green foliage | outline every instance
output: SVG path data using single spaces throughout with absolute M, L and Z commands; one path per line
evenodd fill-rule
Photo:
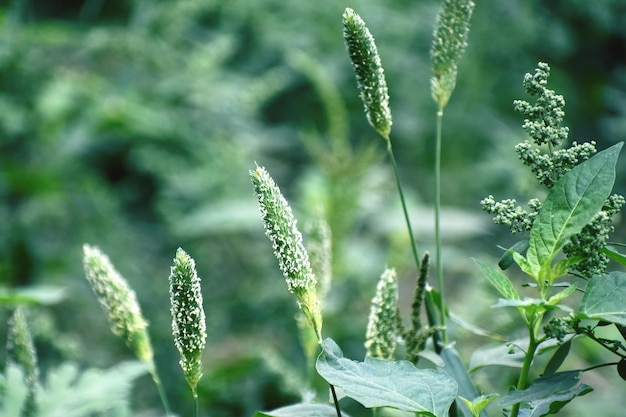
M 448 374 L 428 369 L 419 369 L 409 361 L 389 361 L 368 357 L 363 363 L 344 358 L 341 350 L 332 339 L 325 339 L 322 353 L 319 358 L 316 367 L 319 373 L 332 384 L 340 388 L 344 394 L 358 401 L 366 407 L 390 407 L 413 412 L 422 415 L 445 416 L 457 393 L 457 384 Z

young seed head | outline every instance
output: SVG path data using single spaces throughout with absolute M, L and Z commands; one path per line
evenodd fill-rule
M 440 10 L 435 28 L 431 52 L 431 61 L 434 75 L 431 80 L 431 92 L 441 111 L 447 104 L 456 84 L 457 66 L 459 60 L 466 48 L 470 21 L 474 6 L 474 2 L 470 0 L 445 0 Z
M 343 35 L 356 74 L 357 84 L 361 98 L 364 104 L 365 112 L 369 122 L 382 137 L 388 141 L 392 123 L 392 118 L 389 103 L 388 90 L 380 58 L 373 37 L 361 17 L 350 8 L 346 8 L 343 15 L 343 24 L 344 28 Z
M 289 291 L 295 294 L 300 308 L 317 335 L 318 341 L 321 341 L 322 318 L 320 302 L 317 296 L 316 287 L 317 282 L 310 265 L 308 254 L 303 244 L 302 234 L 297 228 L 297 222 L 288 203 L 271 177 L 263 167 L 257 167 L 256 170 L 250 172 L 255 192 L 258 199 L 266 233 L 272 243 L 275 255 L 285 278 Z
M 12 362 L 18 365 L 23 369 L 28 393 L 22 413 L 22 415 L 28 417 L 37 415 L 38 406 L 37 401 L 37 393 L 39 382 L 39 369 L 37 363 L 37 358 L 32 338 L 22 307 L 17 307 L 8 322 L 7 353 L 7 362 Z
M 179 248 L 176 253 L 169 278 L 172 322 L 172 331 L 175 344 L 181 356 L 180 364 L 190 388 L 195 391 L 198 382 L 202 375 L 202 353 L 204 349 L 207 335 L 200 280 L 196 272 L 195 261 L 183 250 Z
M 398 318 L 397 314 L 398 288 L 396 271 L 393 269 L 386 269 L 381 276 L 377 288 L 375 297 L 372 300 L 368 324 L 366 332 L 366 338 L 365 347 L 367 351 L 367 356 L 383 359 L 393 359 L 398 337 L 397 326 Z
M 112 265 L 108 257 L 97 248 L 84 244 L 83 249 L 83 265 L 87 281 L 89 282 L 100 304 L 106 313 L 113 333 L 124 338 L 126 343 L 140 360 L 153 364 L 153 352 L 147 331 L 148 324 L 141 312 L 135 293 L 129 286 L 127 282 Z

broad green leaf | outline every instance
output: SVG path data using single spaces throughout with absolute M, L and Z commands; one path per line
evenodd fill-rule
M 335 386 L 341 388 L 344 394 L 359 402 L 367 408 L 380 407 L 389 407 L 430 416 L 442 417 L 447 416 L 450 407 L 457 394 L 457 383 L 448 374 L 430 369 L 420 369 L 410 362 L 406 361 L 390 361 L 371 358 L 366 358 L 364 362 L 359 362 L 342 357 L 343 353 L 334 341 L 328 338 L 323 341 L 323 351 L 318 360 L 316 366 L 317 371 L 326 381 Z
M 508 277 L 501 272 L 489 266 L 482 262 L 477 259 L 473 258 L 474 263 L 479 267 L 485 276 L 489 281 L 499 292 L 503 296 L 507 299 L 519 299 L 519 295 L 514 287 Z
M 534 381 L 531 386 L 524 390 L 511 392 L 501 399 L 500 405 L 504 407 L 511 406 L 518 403 L 526 404 L 520 415 L 531 417 L 539 417 L 557 413 L 568 403 L 576 397 L 584 395 L 594 390 L 587 385 L 580 383 L 580 377 L 581 371 L 570 371 L 555 374 Z
M 626 255 L 622 254 L 613 247 L 611 246 L 607 246 L 603 248 L 602 247 L 601 252 L 611 259 L 621 264 L 622 265 L 626 266 Z
M 300 403 L 298 404 L 282 407 L 272 411 L 255 413 L 253 417 L 336 417 L 337 413 L 335 407 L 323 404 Z M 351 417 L 343 411 L 340 413 L 345 417 Z
M 560 251 L 568 242 L 570 238 L 581 231 L 601 208 L 610 194 L 615 180 L 615 167 L 619 153 L 623 143 L 619 143 L 599 153 L 578 165 L 561 177 L 551 190 L 533 224 L 530 235 L 529 247 L 526 257 L 531 266 L 533 272 L 532 276 L 536 279 L 543 279 L 538 275 L 547 273 L 553 260 Z
M 580 319 L 588 318 L 602 320 L 626 326 L 626 273 L 615 271 L 603 276 L 594 276 L 589 281 L 578 312 L 576 317 Z

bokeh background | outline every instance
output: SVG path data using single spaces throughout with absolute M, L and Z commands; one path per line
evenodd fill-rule
M 430 97 L 430 43 L 439 1 L 393 1 L 159 0 L 0 0 L 0 286 L 5 289 L 50 287 L 66 291 L 58 303 L 30 309 L 42 368 L 72 360 L 85 367 L 109 367 L 132 356 L 122 341 L 110 333 L 105 318 L 83 276 L 80 251 L 84 242 L 101 247 L 136 291 L 150 327 L 158 364 L 174 409 L 181 415 L 189 414 L 191 401 L 171 338 L 167 277 L 177 247 L 182 247 L 196 260 L 203 287 L 208 332 L 204 377 L 200 383 L 201 410 L 208 416 L 243 416 L 298 401 L 308 368 L 299 343 L 294 298 L 288 293 L 264 232 L 247 172 L 257 164 L 265 166 L 284 192 L 302 223 L 325 211 L 333 233 L 333 286 L 325 308 L 325 335 L 336 339 L 350 358 L 361 359 L 369 302 L 385 264 L 397 268 L 402 280 L 402 302 L 409 307 L 415 274 L 385 144 L 367 124 L 343 42 L 341 16 L 345 7 L 353 7 L 365 20 L 376 39 L 389 85 L 394 121 L 392 139 L 421 251 L 433 249 L 432 200 L 435 106 Z M 443 149 L 444 263 L 452 309 L 467 320 L 494 330 L 515 327 L 515 318 L 488 308 L 498 298 L 475 271 L 471 256 L 492 263 L 514 239 L 480 211 L 479 200 L 487 195 L 524 201 L 538 193 L 532 178 L 517 161 L 512 146 L 525 139 L 521 117 L 512 110 L 513 99 L 526 98 L 520 82 L 542 60 L 552 67 L 551 87 L 566 97 L 566 123 L 572 140 L 595 140 L 601 149 L 626 138 L 626 3 L 622 0 L 509 0 L 476 4 L 467 51 L 459 66 L 458 86 L 446 111 Z M 609 367 L 588 377 L 597 390 L 565 409 L 563 415 L 622 416 L 624 384 Z M 159 415 L 160 404 L 148 377 L 139 380 L 132 397 L 137 415 Z M 474 348 L 490 341 L 458 327 L 451 329 L 466 360 Z M 595 347 L 582 344 L 575 366 L 586 367 L 608 360 Z M 617 191 L 626 192 L 626 164 L 619 162 Z M 479 371 L 476 378 L 487 386 L 496 371 Z M 624 241 L 626 228 L 617 225 L 616 240 Z M 0 309 L 1 322 L 6 322 L 10 308 Z

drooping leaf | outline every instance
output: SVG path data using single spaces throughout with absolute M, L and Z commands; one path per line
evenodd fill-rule
M 39 285 L 20 288 L 10 288 L 0 287 L 0 305 L 18 305 L 22 304 L 29 305 L 49 305 L 57 303 L 63 300 L 66 295 L 66 291 L 64 288 L 46 285 Z
M 602 320 L 626 326 L 626 273 L 618 271 L 614 271 L 604 276 L 594 276 L 589 281 L 578 312 L 576 317 L 580 319 L 588 318 Z
M 517 368 L 521 368 L 524 360 L 524 352 L 520 349 L 516 348 L 512 343 L 501 343 L 499 344 L 492 344 L 478 348 L 473 353 L 470 362 L 470 373 L 486 366 L 503 366 Z
M 466 398 L 476 398 L 478 394 L 469 376 L 467 369 L 461 360 L 460 356 L 454 347 L 446 347 L 442 350 L 440 355 L 444 361 L 446 367 L 440 368 L 454 378 L 458 385 L 458 397 Z M 463 401 L 457 402 L 462 413 L 466 417 L 472 417 L 472 410 Z
M 323 343 L 323 351 L 318 360 L 316 366 L 317 371 L 326 381 L 335 386 L 341 388 L 344 394 L 359 402 L 367 408 L 378 407 L 389 407 L 430 416 L 445 417 L 457 393 L 457 383 L 446 373 L 429 369 L 420 369 L 410 362 L 406 361 L 390 361 L 367 357 L 364 362 L 360 362 L 344 358 L 341 350 L 332 339 L 325 339 Z
M 482 262 L 477 259 L 473 259 L 474 263 L 480 268 L 484 275 L 495 288 L 499 291 L 501 295 L 510 300 L 513 299 L 519 299 L 519 295 L 514 287 L 508 277 L 501 272 L 489 266 Z
M 596 213 L 600 211 L 606 199 L 610 195 L 615 179 L 615 167 L 618 156 L 623 143 L 618 143 L 576 166 L 560 178 L 551 190 L 533 224 L 530 235 L 529 247 L 526 257 L 531 266 L 534 278 L 539 279 L 540 270 L 544 273 L 550 268 L 550 264 L 559 252 L 568 242 L 570 238 L 581 231 L 584 226 L 588 224 Z
M 337 417 L 336 408 L 329 405 L 321 404 L 301 403 L 279 408 L 272 411 L 260 412 L 255 413 L 253 417 Z M 342 416 L 347 417 L 351 417 L 343 411 L 342 412 Z
M 501 399 L 500 406 L 507 407 L 521 402 L 525 405 L 520 415 L 524 415 L 530 417 L 539 417 L 557 413 L 568 403 L 576 397 L 584 395 L 594 390 L 587 385 L 580 383 L 580 379 L 581 371 L 570 371 L 568 372 L 557 373 L 550 376 L 541 378 L 535 381 L 525 390 L 511 392 Z
M 506 270 L 515 262 L 514 259 L 513 253 L 517 253 L 523 255 L 525 254 L 529 246 L 529 241 L 527 239 L 517 242 L 506 251 L 499 260 L 498 265 L 502 270 Z
M 571 345 L 571 339 L 565 342 L 559 346 L 554 354 L 546 366 L 543 375 L 547 377 L 548 376 L 555 374 L 558 369 L 562 364 L 567 357 L 569 353 Z

